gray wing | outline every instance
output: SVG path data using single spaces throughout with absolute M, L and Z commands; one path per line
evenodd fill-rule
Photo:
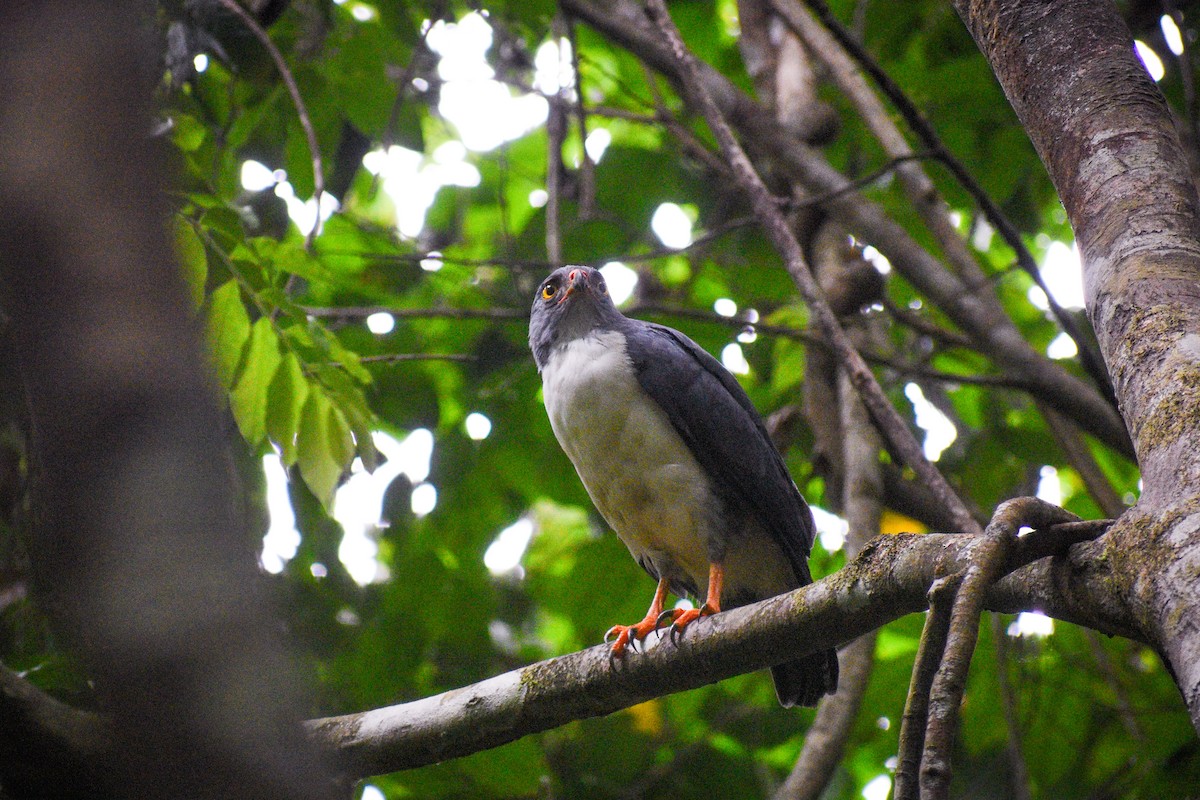
M 816 533 L 810 510 L 791 479 L 754 406 L 734 377 L 714 358 L 684 334 L 662 325 L 631 320 L 625 332 L 627 350 L 641 388 L 665 411 L 671 423 L 717 487 L 724 501 L 743 513 L 753 513 L 786 554 L 801 585 L 812 581 L 806 561 Z

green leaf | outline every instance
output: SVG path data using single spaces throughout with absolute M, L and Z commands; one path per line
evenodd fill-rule
M 301 412 L 310 391 L 308 383 L 299 360 L 293 353 L 285 353 L 268 389 L 265 424 L 268 437 L 279 447 L 284 465 L 290 467 L 297 461 L 297 433 L 300 426 Z
M 178 148 L 185 152 L 194 152 L 203 145 L 206 134 L 205 126 L 190 115 L 179 114 L 171 120 L 174 124 L 172 138 Z
M 298 462 L 301 474 L 306 484 L 327 510 L 331 510 L 334 493 L 348 461 L 344 456 L 345 449 L 340 440 L 340 432 L 331 428 L 331 421 L 336 419 L 333 409 L 328 399 L 320 391 L 312 391 L 303 405 L 297 437 Z
M 253 324 L 245 356 L 245 362 L 231 395 L 231 407 L 236 421 L 245 439 L 254 446 L 266 437 L 266 419 L 269 388 L 282 360 L 278 337 L 269 319 L 263 316 Z
M 348 469 L 355 455 L 354 439 L 344 416 L 338 408 L 331 404 L 328 413 L 328 420 L 326 428 L 329 450 L 332 458 L 340 465 L 343 472 Z
M 222 387 L 232 389 L 245 344 L 250 334 L 250 320 L 242 301 L 237 280 L 230 280 L 213 292 L 209 304 L 207 335 L 217 377 Z
M 181 272 L 190 292 L 194 306 L 198 309 L 204 301 L 206 283 L 208 274 L 207 255 L 205 248 L 192 224 L 188 220 L 176 218 L 173 225 L 175 251 L 181 267 Z

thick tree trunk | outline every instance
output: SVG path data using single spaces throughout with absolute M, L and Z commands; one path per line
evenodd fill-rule
M 991 65 L 1049 171 L 1067 211 L 1083 255 L 1086 301 L 1143 472 L 1144 490 L 1138 505 L 1124 516 L 1082 569 L 1104 572 L 1123 596 L 1131 616 L 1170 663 L 1196 726 L 1200 729 L 1200 607 L 1195 580 L 1200 570 L 1200 203 L 1166 103 L 1133 52 L 1131 36 L 1112 3 L 1099 0 L 956 0 L 956 6 Z

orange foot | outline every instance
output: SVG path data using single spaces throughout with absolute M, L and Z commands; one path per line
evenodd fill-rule
M 706 600 L 702 606 L 684 611 L 677 609 L 672 609 L 662 613 L 659 617 L 660 622 L 670 617 L 671 621 L 670 628 L 670 637 L 674 643 L 685 627 L 701 617 L 712 615 L 721 611 L 720 600 L 723 588 L 724 574 L 723 565 L 717 561 L 710 565 L 708 588 Z
M 710 602 L 706 602 L 700 607 L 686 610 L 678 609 L 671 609 L 663 612 L 658 618 L 655 627 L 660 627 L 665 624 L 670 623 L 669 633 L 672 641 L 676 641 L 678 637 L 689 624 L 702 617 L 711 615 L 719 612 L 720 608 Z
M 611 650 L 611 654 L 614 658 L 623 656 L 628 646 L 632 643 L 642 640 L 650 633 L 658 628 L 658 619 L 662 613 L 668 588 L 668 582 L 664 579 L 660 579 L 651 604 L 644 619 L 632 626 L 620 625 L 615 625 L 606 632 L 604 639 L 605 644 L 611 637 L 616 637 Z
M 605 644 L 615 636 L 611 650 L 611 654 L 616 657 L 622 657 L 629 645 L 642 640 L 658 627 L 656 616 L 648 616 L 641 621 L 633 625 L 615 625 L 606 632 L 604 639 Z

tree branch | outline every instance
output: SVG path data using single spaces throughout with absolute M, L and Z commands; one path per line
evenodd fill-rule
M 424 765 L 470 754 L 579 719 L 608 714 L 658 696 L 689 689 L 785 661 L 853 639 L 902 616 L 925 609 L 927 591 L 937 576 L 958 573 L 976 561 L 982 537 L 929 534 L 877 536 L 844 570 L 794 592 L 709 617 L 686 632 L 674 646 L 668 639 L 616 662 L 604 645 L 530 665 L 469 686 L 412 702 L 308 723 L 313 740 L 336 753 L 346 774 L 356 778 Z M 1022 536 L 1001 571 L 1019 570 L 987 596 L 985 606 L 1004 611 L 1037 607 L 1056 617 L 1124 635 L 1138 636 L 1128 620 L 1097 618 L 1086 597 L 1107 591 L 1101 579 L 1093 585 L 1085 571 L 1055 587 L 1054 570 L 1044 570 L 1035 581 L 1025 564 L 1100 534 L 1107 522 L 1058 525 Z M 1075 593 L 1062 591 L 1069 584 Z
M 1111 381 L 1091 338 L 1081 331 L 1074 319 L 1059 305 L 1043 279 L 1039 268 L 1014 225 L 948 147 L 904 92 L 876 62 L 850 31 L 843 26 L 823 0 L 804 0 L 819 16 L 822 24 L 837 41 L 871 77 L 892 102 L 913 131 L 973 199 L 989 222 L 1015 254 L 1018 264 L 1045 294 L 1049 308 L 1061 327 L 1076 343 L 1082 364 L 1098 388 L 1111 400 Z M 941 201 L 924 195 L 924 189 L 935 192 L 933 185 L 923 176 L 913 176 L 909 191 L 915 205 L 925 216 Z M 802 24 L 811 18 L 798 7 L 797 0 L 773 0 L 791 24 Z M 878 105 L 877 99 L 864 85 L 853 91 L 843 89 L 863 109 L 867 104 Z M 879 127 L 890 124 L 890 117 L 879 108 L 860 112 L 869 123 L 874 119 Z M 855 69 L 844 66 L 834 70 L 835 76 L 852 74 L 844 80 L 845 84 L 862 82 Z M 891 142 L 902 152 L 898 145 L 904 141 L 897 131 L 894 138 L 890 132 L 876 135 L 885 147 Z M 973 284 L 983 275 L 976 269 L 964 272 Z M 934 218 L 931 230 L 941 224 Z
M 958 574 L 977 559 L 981 537 L 950 534 L 877 536 L 845 569 L 794 592 L 709 617 L 691 628 L 673 645 L 668 638 L 618 662 L 604 645 L 536 663 L 468 686 L 412 702 L 305 723 L 311 740 L 336 756 L 345 777 L 354 779 L 425 765 L 485 750 L 574 720 L 608 714 L 652 698 L 697 687 L 843 643 L 926 606 L 928 589 L 940 576 Z M 985 608 L 1007 612 L 1037 608 L 1057 618 L 1142 641 L 1131 620 L 1097 615 L 1107 604 L 1093 602 L 1111 589 L 1103 574 L 1085 569 L 1104 542 L 1089 543 L 1110 523 L 1100 521 L 1054 525 L 1022 536 L 1001 571 L 1009 574 L 985 597 Z M 36 713 L 34 736 L 63 731 L 62 742 L 73 753 L 95 758 L 93 731 L 105 729 L 105 715 L 69 710 L 76 722 L 62 727 L 39 721 L 56 714 Z M 0 684 L 17 687 L 0 693 L 0 711 L 14 715 L 24 708 L 56 704 L 16 675 L 0 673 Z M 116 743 L 104 738 L 101 750 L 106 753 Z
M 894 800 L 915 800 L 918 796 L 920 766 L 929 714 L 929 699 L 930 691 L 946 647 L 954 596 L 961 581 L 961 572 L 934 580 L 928 594 L 929 609 L 922 631 L 911 677 L 900 729 L 894 788 Z
M 876 632 L 872 631 L 846 645 L 839 654 L 840 674 L 837 692 L 822 701 L 812 724 L 806 733 L 800 754 L 787 778 L 775 795 L 775 800 L 817 800 L 827 787 L 843 757 L 847 740 L 858 714 L 874 665 Z M 867 413 L 845 376 L 836 374 L 843 439 L 843 512 L 849 527 L 846 543 L 847 559 L 853 559 L 879 530 L 882 511 L 883 483 L 880 459 L 881 443 Z M 852 333 L 870 337 L 873 320 L 859 318 Z
M 920 774 L 921 797 L 937 800 L 948 796 L 951 771 L 950 756 L 959 721 L 959 712 L 970 662 L 978 636 L 979 614 L 983 607 L 986 590 L 998 577 L 1009 554 L 1018 545 L 1017 532 L 1023 526 L 1042 527 L 1058 523 L 1077 521 L 1075 516 L 1058 507 L 1032 497 L 1023 497 L 1004 502 L 997 509 L 982 538 L 977 559 L 966 570 L 956 591 L 947 634 L 946 648 L 930 691 L 929 710 Z

